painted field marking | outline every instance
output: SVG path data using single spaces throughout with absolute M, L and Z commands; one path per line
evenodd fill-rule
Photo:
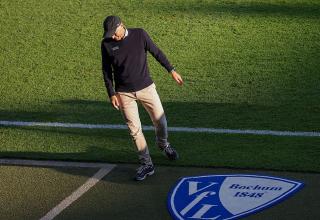
M 75 162 L 53 161 L 48 161 L 30 160 L 8 159 L 0 159 L 0 165 L 10 165 L 33 166 L 39 166 L 44 167 L 42 166 L 55 167 L 77 167 L 96 168 L 100 168 L 98 172 L 96 173 L 90 178 L 81 186 L 76 190 L 69 196 L 62 201 L 56 206 L 52 209 L 44 216 L 39 220 L 52 220 L 65 209 L 78 199 L 91 188 L 96 184 L 112 170 L 116 165 L 112 164 L 100 163 L 89 163 Z
M 179 127 L 169 127 L 167 131 L 180 132 L 206 133 L 230 134 L 243 134 L 260 135 L 283 136 L 289 136 L 312 137 L 320 137 L 320 132 L 292 131 L 284 131 L 262 130 L 251 130 L 247 129 L 243 130 L 239 129 L 234 129 L 212 128 L 205 128 L 197 127 L 199 128 Z M 34 126 L 53 127 L 72 128 L 95 129 L 127 129 L 127 125 L 107 124 L 92 124 L 72 123 L 50 122 L 34 122 L 12 121 L 0 121 L 0 125 L 5 126 Z M 154 126 L 143 126 L 143 130 L 149 131 L 154 130 Z

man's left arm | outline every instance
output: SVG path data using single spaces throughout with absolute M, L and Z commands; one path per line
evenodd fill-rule
M 149 51 L 158 62 L 170 73 L 171 73 L 173 79 L 180 85 L 184 84 L 183 83 L 182 77 L 175 71 L 175 69 L 170 63 L 163 52 L 156 46 L 149 36 L 146 31 L 143 30 L 143 34 L 145 45 L 145 49 Z

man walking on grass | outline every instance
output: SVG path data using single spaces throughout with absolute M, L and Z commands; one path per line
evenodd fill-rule
M 156 144 L 170 160 L 174 160 L 178 159 L 178 154 L 168 141 L 167 123 L 165 114 L 155 86 L 150 76 L 147 61 L 147 51 L 149 51 L 158 62 L 170 73 L 172 77 L 179 85 L 184 84 L 181 76 L 177 73 L 164 54 L 152 41 L 145 30 L 138 28 L 126 28 L 119 17 L 115 16 L 108 16 L 103 23 L 104 31 L 103 39 L 101 44 L 102 56 L 102 68 L 105 84 L 110 101 L 114 108 L 121 111 L 129 130 L 138 152 L 139 161 L 141 165 L 137 170 L 135 180 L 142 180 L 154 173 L 154 167 L 151 159 L 146 141 L 143 133 L 138 111 L 137 101 L 139 101 L 148 112 L 155 128 L 156 136 Z

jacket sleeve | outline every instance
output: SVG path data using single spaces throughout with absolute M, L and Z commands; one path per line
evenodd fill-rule
M 103 77 L 106 89 L 107 89 L 108 96 L 110 97 L 116 94 L 115 93 L 113 86 L 113 71 L 111 65 L 110 59 L 108 55 L 107 51 L 105 47 L 102 42 L 101 46 L 102 64 L 102 69 Z
M 174 68 L 170 63 L 163 52 L 157 47 L 157 46 L 151 39 L 145 30 L 142 30 L 142 34 L 144 39 L 144 42 L 145 50 L 149 51 L 156 60 L 169 72 L 170 72 L 175 69 Z

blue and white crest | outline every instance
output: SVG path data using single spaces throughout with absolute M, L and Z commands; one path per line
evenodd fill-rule
M 235 219 L 252 214 L 271 206 L 285 199 L 296 192 L 303 187 L 302 183 L 281 178 L 267 176 L 249 175 L 214 175 L 182 178 L 173 188 L 168 197 L 168 208 L 172 217 L 179 220 L 188 219 L 222 220 L 223 219 Z

